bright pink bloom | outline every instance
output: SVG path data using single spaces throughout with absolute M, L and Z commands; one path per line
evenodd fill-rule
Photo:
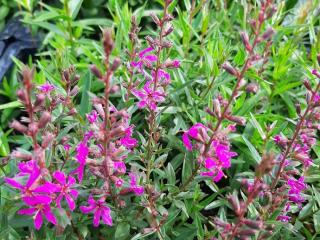
M 136 177 L 133 173 L 129 173 L 130 181 L 130 183 L 129 181 L 131 192 L 132 190 L 135 194 L 135 195 L 139 196 L 143 195 L 144 191 L 144 187 L 137 185 L 137 181 Z
M 110 214 L 110 209 L 105 203 L 105 199 L 103 198 L 98 199 L 100 200 L 95 201 L 91 195 L 90 195 L 88 199 L 88 202 L 89 206 L 80 206 L 80 210 L 85 214 L 87 214 L 91 212 L 93 212 L 94 216 L 93 221 L 93 226 L 98 227 L 100 223 L 100 219 L 102 218 L 103 223 L 108 225 L 111 226 L 112 226 L 112 218 Z
M 124 162 L 116 161 L 113 162 L 114 168 L 114 170 L 119 174 L 125 174 L 126 172 L 126 166 Z
M 65 150 L 66 151 L 70 151 L 71 147 L 69 144 L 64 144 L 63 146 Z
M 138 56 L 139 56 L 139 59 L 136 63 L 135 61 L 131 62 L 131 65 L 136 68 L 138 68 L 139 72 L 144 72 L 143 67 L 145 65 L 149 67 L 152 65 L 152 62 L 156 62 L 157 60 L 157 56 L 152 54 L 148 55 L 147 55 L 148 53 L 153 51 L 154 49 L 153 50 L 152 46 L 141 51 Z
M 199 130 L 202 129 L 203 131 L 207 131 L 207 129 L 204 125 L 200 123 L 197 123 L 194 125 L 187 131 L 183 134 L 182 139 L 183 143 L 188 151 L 192 151 L 192 143 L 189 137 L 193 138 L 194 139 L 198 139 L 200 135 L 198 134 L 200 133 Z
M 45 83 L 45 84 L 38 86 L 38 88 L 41 92 L 46 93 L 46 94 L 51 92 L 51 91 L 55 89 L 55 86 L 49 83 Z
M 79 164 L 78 168 L 71 172 L 74 174 L 78 175 L 78 178 L 79 182 L 82 182 L 84 173 L 85 163 L 86 165 L 86 160 L 89 154 L 89 149 L 87 146 L 87 145 L 86 141 L 82 141 L 77 147 L 76 149 L 77 155 L 76 153 L 76 158 L 80 165 Z
M 277 218 L 278 221 L 287 222 L 289 222 L 291 218 L 291 217 L 284 215 L 279 215 Z
M 75 208 L 75 204 L 74 199 L 77 199 L 78 193 L 79 192 L 71 187 L 74 186 L 76 182 L 76 180 L 71 176 L 66 177 L 64 173 L 59 171 L 57 171 L 53 173 L 53 177 L 57 180 L 59 184 L 57 184 L 58 190 L 57 188 L 57 192 L 61 193 L 58 196 L 56 200 L 57 206 L 59 208 L 61 208 L 61 201 L 64 197 L 67 202 L 70 209 L 72 212 Z
M 158 72 L 157 80 L 160 85 L 166 85 L 170 84 L 171 80 L 171 78 L 170 74 L 165 71 L 161 69 L 159 69 Z M 152 71 L 151 74 L 152 74 L 152 78 L 155 79 L 156 77 L 155 71 Z
M 26 209 L 22 209 L 18 211 L 18 214 L 27 215 L 31 215 L 35 214 L 34 219 L 34 226 L 38 231 L 41 227 L 43 223 L 43 216 L 50 222 L 55 225 L 57 224 L 57 221 L 51 210 L 50 205 L 51 199 L 48 197 L 43 196 L 43 200 L 39 200 L 39 198 L 35 198 L 31 197 L 25 200 L 31 208 Z
M 154 111 L 157 109 L 157 104 L 165 101 L 165 97 L 164 99 L 165 94 L 162 88 L 157 89 L 159 90 L 155 90 L 150 86 L 151 84 L 151 82 L 149 80 L 141 90 L 133 89 L 132 91 L 133 95 L 137 97 L 139 100 L 138 106 L 139 108 L 143 108 L 147 107 Z
M 94 109 L 90 114 L 86 114 L 86 116 L 89 122 L 92 124 L 97 121 L 98 115 L 97 113 Z
M 304 178 L 302 175 L 298 180 L 293 178 L 288 179 L 287 184 L 289 187 L 289 193 L 288 191 L 289 196 L 289 200 L 300 205 L 305 199 L 301 196 L 301 192 L 306 189 L 306 185 L 304 182 Z

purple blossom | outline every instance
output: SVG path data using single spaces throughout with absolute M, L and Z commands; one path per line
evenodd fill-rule
M 38 86 L 38 89 L 42 92 L 46 94 L 51 92 L 51 91 L 55 89 L 55 86 L 49 83 L 45 83 L 45 84 Z
M 125 174 L 126 172 L 126 166 L 124 162 L 117 161 L 113 161 L 114 169 L 118 174 Z
M 304 202 L 304 198 L 301 196 L 301 192 L 306 189 L 306 185 L 304 182 L 304 178 L 302 175 L 298 180 L 293 178 L 288 179 L 287 184 L 289 187 L 289 193 L 288 191 L 289 196 L 289 200 L 300 205 L 301 205 L 302 202 Z
M 75 208 L 75 204 L 74 199 L 77 199 L 78 193 L 79 192 L 71 187 L 74 186 L 76 182 L 76 180 L 71 176 L 66 177 L 64 173 L 59 171 L 57 171 L 53 173 L 53 177 L 58 181 L 57 188 L 58 186 L 57 192 L 61 193 L 57 197 L 56 201 L 58 209 L 59 208 L 61 208 L 61 201 L 64 197 L 67 202 L 70 209 L 72 212 Z
M 134 146 L 135 148 L 138 142 L 136 139 L 132 138 L 133 127 L 131 126 L 126 129 L 125 134 L 126 134 L 125 137 L 121 138 L 120 141 L 121 145 L 122 145 L 127 148 L 130 149 L 134 148 Z
M 57 224 L 57 222 L 56 218 L 52 212 L 50 207 L 49 203 L 44 203 L 35 199 L 31 200 L 31 198 L 29 204 L 31 207 L 26 209 L 22 209 L 18 211 L 18 214 L 25 215 L 34 215 L 34 225 L 37 230 L 39 230 L 41 227 L 43 223 L 43 216 L 50 222 L 55 225 Z
M 154 49 L 151 47 L 149 47 L 143 50 L 138 54 L 139 59 L 140 60 L 131 62 L 131 66 L 138 68 L 139 72 L 144 72 L 143 67 L 144 65 L 149 66 L 151 66 L 152 62 L 156 62 L 157 60 L 157 56 L 152 54 L 148 54 L 148 53 L 153 51 Z
M 154 111 L 157 109 L 157 103 L 160 103 L 165 101 L 165 97 L 164 99 L 165 94 L 162 88 L 157 89 L 159 90 L 154 90 L 151 86 L 150 88 L 151 82 L 152 81 L 148 81 L 145 85 L 141 90 L 133 89 L 132 91 L 133 95 L 137 97 L 139 100 L 138 106 L 139 108 L 143 108 L 147 107 Z
M 91 212 L 94 214 L 93 222 L 93 226 L 98 227 L 100 223 L 100 219 L 102 218 L 103 223 L 108 225 L 111 226 L 112 226 L 112 218 L 110 214 L 110 209 L 105 203 L 105 199 L 103 198 L 98 199 L 100 200 L 95 201 L 91 195 L 90 195 L 88 199 L 88 206 L 80 206 L 80 210 L 85 214 L 87 214 Z
M 78 178 L 79 182 L 82 182 L 83 178 L 84 170 L 86 162 L 86 160 L 89 154 L 89 149 L 87 146 L 87 145 L 86 141 L 83 141 L 77 146 L 76 151 L 77 152 L 76 156 L 75 156 L 80 165 L 79 165 L 77 169 L 76 169 L 71 173 L 78 175 Z
M 86 114 L 86 116 L 89 122 L 92 124 L 97 121 L 98 115 L 97 113 L 94 109 L 90 114 Z
M 130 190 L 134 192 L 135 194 L 135 195 L 139 196 L 143 195 L 144 191 L 144 187 L 143 187 L 139 185 L 137 185 L 137 181 L 136 177 L 133 173 L 129 173 L 130 180 L 129 182 L 130 186 Z
M 183 143 L 188 151 L 192 151 L 192 143 L 190 139 L 190 137 L 194 139 L 198 139 L 199 141 L 200 134 L 200 130 L 201 130 L 206 133 L 207 129 L 204 125 L 200 123 L 196 123 L 196 124 L 189 129 L 189 130 L 184 133 L 182 137 Z
M 65 150 L 66 151 L 70 151 L 71 147 L 69 144 L 64 144 L 63 147 Z

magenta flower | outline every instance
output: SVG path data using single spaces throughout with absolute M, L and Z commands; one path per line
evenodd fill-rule
M 76 181 L 72 176 L 68 176 L 68 179 L 63 172 L 57 171 L 53 173 L 53 177 L 58 181 L 57 188 L 58 188 L 56 192 L 60 193 L 56 199 L 57 207 L 61 209 L 61 201 L 64 197 L 67 202 L 70 209 L 72 212 L 75 208 L 75 204 L 74 199 L 77 199 L 78 193 L 78 191 L 72 188 L 71 187 L 75 185 Z
M 34 198 L 36 197 L 29 197 L 25 199 L 25 202 L 31 207 L 26 209 L 22 209 L 18 211 L 18 214 L 27 215 L 31 215 L 35 214 L 34 217 L 34 226 L 38 231 L 41 227 L 43 223 L 43 216 L 50 222 L 56 226 L 57 222 L 56 218 L 53 214 L 52 212 L 49 204 L 51 203 L 51 198 L 46 196 L 42 196 L 40 199 L 40 197 Z
M 90 114 L 86 114 L 86 116 L 89 122 L 92 124 L 97 121 L 98 115 L 97 113 L 94 109 Z
M 144 65 L 149 66 L 153 65 L 152 64 L 152 62 L 156 62 L 157 60 L 157 56 L 155 55 L 149 54 L 151 55 L 147 55 L 148 53 L 154 50 L 152 47 L 150 47 L 143 50 L 138 54 L 139 58 L 139 59 L 136 63 L 135 61 L 131 62 L 131 65 L 136 68 L 138 68 L 139 72 L 143 72 L 143 67 Z
M 291 218 L 291 217 L 284 215 L 279 215 L 277 218 L 278 221 L 287 222 L 289 222 Z
M 80 206 L 80 210 L 85 214 L 87 214 L 91 212 L 93 212 L 94 216 L 93 221 L 93 225 L 94 227 L 98 227 L 100 223 L 100 219 L 102 218 L 103 223 L 107 225 L 112 226 L 112 218 L 110 214 L 110 209 L 105 203 L 105 199 L 103 198 L 98 199 L 100 200 L 95 201 L 91 195 L 90 195 L 88 199 L 88 202 L 89 206 Z
M 198 139 L 199 141 L 200 133 L 199 131 L 201 128 L 202 132 L 206 132 L 207 130 L 206 126 L 200 123 L 197 123 L 193 126 L 187 131 L 183 134 L 182 139 L 183 143 L 188 151 L 192 151 L 192 141 L 191 143 L 190 137 L 194 139 Z
M 130 180 L 129 185 L 130 183 L 130 190 L 134 192 L 135 194 L 135 195 L 139 196 L 143 195 L 144 191 L 144 187 L 137 185 L 137 181 L 136 177 L 133 173 L 129 173 Z
M 63 147 L 65 150 L 66 151 L 70 151 L 71 147 L 69 144 L 64 144 Z
M 171 80 L 171 78 L 170 74 L 165 71 L 161 69 L 158 70 L 158 74 L 157 78 L 158 82 L 162 85 L 166 85 L 170 84 Z M 152 78 L 155 79 L 156 77 L 155 71 L 152 71 L 151 74 L 152 74 Z
M 298 180 L 293 178 L 288 179 L 287 184 L 289 187 L 289 193 L 288 191 L 289 196 L 289 200 L 300 205 L 301 205 L 302 202 L 304 202 L 304 198 L 301 196 L 301 192 L 306 189 L 306 185 L 304 182 L 304 178 L 302 175 Z
M 116 161 L 113 162 L 114 168 L 114 170 L 119 174 L 125 174 L 126 172 L 126 166 L 124 162 Z
M 76 151 L 77 152 L 76 156 L 75 156 L 80 165 L 79 164 L 78 168 L 71 172 L 74 174 L 78 175 L 78 178 L 79 182 L 82 182 L 84 173 L 85 163 L 86 165 L 86 160 L 89 154 L 89 149 L 87 146 L 87 145 L 86 141 L 83 141 L 77 146 Z
M 42 92 L 46 94 L 51 92 L 51 91 L 55 89 L 55 86 L 49 83 L 45 83 L 45 84 L 38 86 L 38 89 Z
M 160 90 L 155 90 L 150 87 L 151 83 L 149 80 L 141 90 L 133 89 L 132 92 L 134 96 L 136 96 L 139 100 L 138 106 L 139 108 L 143 108 L 147 107 L 154 111 L 157 109 L 157 103 L 160 103 L 165 101 L 165 97 L 164 99 L 165 94 L 161 87 Z
M 138 142 L 136 139 L 132 138 L 133 126 L 128 127 L 125 131 L 125 135 L 126 133 L 125 137 L 121 138 L 120 141 L 121 145 L 122 145 L 127 148 L 130 149 L 134 148 L 134 146 L 135 148 Z

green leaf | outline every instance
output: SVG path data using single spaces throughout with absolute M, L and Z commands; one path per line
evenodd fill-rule
M 83 2 L 83 0 L 69 0 L 68 5 L 72 19 L 75 19 L 77 16 Z
M 22 106 L 21 102 L 19 101 L 15 101 L 11 102 L 5 104 L 1 104 L 0 106 L 0 110 L 2 110 L 10 108 L 17 108 Z
M 256 162 L 258 165 L 261 161 L 261 157 L 255 148 L 248 139 L 244 136 L 242 136 L 242 137 L 244 141 L 248 147 L 250 152 L 251 152 L 253 158 Z
M 127 239 L 127 238 L 130 234 L 130 224 L 126 222 L 122 222 L 118 224 L 116 230 L 115 235 L 115 239 L 120 239 L 118 240 L 126 239 Z
M 90 108 L 90 105 L 89 92 L 91 88 L 92 76 L 90 71 L 87 71 L 83 78 L 82 84 L 83 84 L 82 94 L 81 98 L 80 107 L 80 115 L 83 117 L 85 117 L 85 114 L 89 112 Z

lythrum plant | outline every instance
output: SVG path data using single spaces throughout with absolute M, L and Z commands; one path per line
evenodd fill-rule
M 75 63 L 64 70 L 48 74 L 49 70 L 43 67 L 43 60 L 31 67 L 19 65 L 21 69 L 21 83 L 16 95 L 23 109 L 19 117 L 10 124 L 13 133 L 12 152 L 0 162 L 8 200 L 11 196 L 15 205 L 10 222 L 23 227 L 18 231 L 29 239 L 64 239 L 68 237 L 80 239 L 211 239 L 227 240 L 240 239 L 269 239 L 280 236 L 285 229 L 299 237 L 316 235 L 320 225 L 320 214 L 313 215 L 314 227 L 307 223 L 308 214 L 318 211 L 320 204 L 319 193 L 313 173 L 318 168 L 320 151 L 317 142 L 320 114 L 320 75 L 319 68 L 320 56 L 315 47 L 310 50 L 310 59 L 303 60 L 304 55 L 296 50 L 296 57 L 289 63 L 302 71 L 294 76 L 296 82 L 281 85 L 279 75 L 283 74 L 280 56 L 296 46 L 294 41 L 282 41 L 289 28 L 282 28 L 280 24 L 288 20 L 280 18 L 285 5 L 269 0 L 259 1 L 250 7 L 237 10 L 240 5 L 233 3 L 230 7 L 208 1 L 185 1 L 186 12 L 176 1 L 163 0 L 161 11 L 152 11 L 149 19 L 142 18 L 143 9 L 138 9 L 132 17 L 126 4 L 121 11 L 130 14 L 125 18 L 118 16 L 121 4 L 111 0 L 108 8 L 118 25 L 103 30 L 101 45 L 94 42 L 90 48 L 87 40 L 77 41 L 77 25 L 69 15 L 60 19 L 71 31 L 67 37 L 66 55 Z M 64 1 L 65 10 L 77 11 L 81 3 Z M 228 32 L 222 32 L 209 24 L 211 18 L 224 25 Z M 78 63 L 77 52 L 88 54 L 90 60 Z M 54 11 L 44 19 L 58 18 L 55 9 L 41 3 L 49 11 Z M 38 80 L 44 75 L 49 78 L 40 84 Z M 218 10 L 212 13 L 207 10 L 213 6 Z M 233 20 L 233 14 L 244 20 Z M 51 27 L 34 20 L 40 26 Z M 146 20 L 149 28 L 142 26 Z M 128 49 L 119 49 L 124 44 Z M 287 75 L 292 73 L 288 66 Z M 58 46 L 52 40 L 51 46 Z M 225 9 L 233 13 L 225 14 Z M 0 213 L 0 223 L 4 223 Z

